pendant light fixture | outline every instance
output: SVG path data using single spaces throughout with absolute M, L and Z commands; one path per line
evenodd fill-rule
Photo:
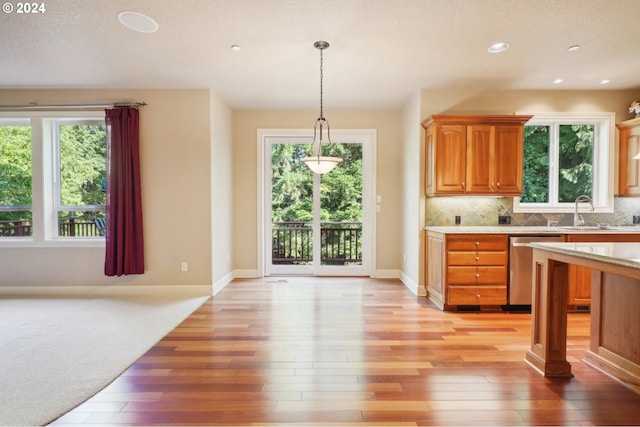
M 305 157 L 300 160 L 309 167 L 314 173 L 322 175 L 327 173 L 334 169 L 343 159 L 338 157 L 334 146 L 330 139 L 330 127 L 329 122 L 323 117 L 323 50 L 329 47 L 329 43 L 325 41 L 318 41 L 314 43 L 314 47 L 320 50 L 320 115 L 315 124 L 314 129 L 314 138 L 311 146 Z M 328 145 L 327 157 L 322 152 L 323 136 L 323 132 L 326 127 L 326 141 Z

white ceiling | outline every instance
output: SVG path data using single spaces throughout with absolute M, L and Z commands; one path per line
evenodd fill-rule
M 319 104 L 319 51 L 312 46 L 316 40 L 326 40 L 332 45 L 324 53 L 324 104 L 327 111 L 334 108 L 398 108 L 420 89 L 557 90 L 640 89 L 640 0 L 175 0 L 45 0 L 46 12 L 37 14 L 0 13 L 0 88 L 209 88 L 234 108 L 317 108 Z M 159 32 L 148 34 L 135 32 L 118 23 L 117 13 L 127 10 L 141 12 L 157 20 Z M 508 41 L 512 48 L 501 54 L 487 54 L 488 45 L 498 41 Z M 578 44 L 582 47 L 577 52 L 568 52 L 567 47 Z M 240 53 L 229 50 L 234 43 L 242 47 Z M 565 79 L 559 86 L 551 83 L 557 78 Z M 609 85 L 600 85 L 601 79 L 611 79 Z

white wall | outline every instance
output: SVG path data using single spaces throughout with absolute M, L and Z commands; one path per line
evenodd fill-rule
M 257 202 L 258 180 L 256 168 L 257 160 L 257 129 L 311 129 L 317 117 L 317 111 L 307 110 L 235 110 L 233 114 L 233 237 L 234 242 L 233 259 L 234 270 L 239 276 L 246 277 L 257 274 L 260 261 L 257 254 L 258 237 L 257 233 L 258 209 Z M 402 219 L 400 215 L 402 194 L 399 190 L 402 186 L 401 131 L 401 115 L 399 110 L 333 110 L 326 113 L 326 117 L 331 123 L 331 129 L 377 129 L 377 150 L 376 183 L 377 193 L 382 196 L 381 210 L 377 215 L 376 231 L 377 235 L 376 266 L 376 275 L 399 277 L 402 256 L 401 245 Z
M 143 101 L 149 104 L 140 110 L 140 145 L 145 251 L 145 274 L 116 277 L 104 277 L 104 245 L 89 247 L 11 247 L 0 241 L 0 292 L 6 292 L 31 286 L 40 287 L 70 286 L 98 288 L 159 286 L 180 288 L 180 292 L 200 293 L 210 292 L 212 283 L 211 202 L 211 139 L 210 122 L 230 123 L 229 113 L 219 101 L 212 102 L 207 90 L 0 90 L 0 104 L 27 104 L 34 101 L 43 104 L 82 104 L 127 101 Z M 229 124 L 226 124 L 219 139 L 223 147 L 229 144 Z M 181 261 L 189 262 L 189 272 L 180 272 Z M 224 211 L 216 211 L 216 215 L 229 215 Z M 226 247 L 231 238 L 224 237 Z M 214 105 L 217 111 L 209 112 Z
M 420 93 L 416 92 L 407 103 L 402 113 L 402 140 L 401 149 L 403 165 L 401 169 L 402 173 L 402 184 L 401 188 L 402 200 L 402 254 L 403 258 L 402 267 L 402 279 L 406 286 L 417 294 L 424 294 L 424 286 L 420 286 L 422 269 L 420 269 L 420 260 L 424 255 L 423 229 L 424 225 L 424 191 L 422 185 L 421 172 L 424 162 L 422 136 L 420 122 Z
M 215 293 L 224 286 L 233 278 L 231 258 L 233 247 L 232 225 L 233 219 L 232 168 L 232 113 L 229 107 L 219 97 L 212 93 L 211 98 L 211 209 L 212 214 L 211 221 L 212 226 L 211 247 L 212 280 Z

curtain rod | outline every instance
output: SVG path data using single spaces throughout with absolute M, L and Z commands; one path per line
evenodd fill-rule
M 119 103 L 89 104 L 59 104 L 41 105 L 36 103 L 32 103 L 24 105 L 0 105 L 0 111 L 13 110 L 48 110 L 71 109 L 93 109 L 114 108 L 131 107 L 138 108 L 148 105 L 144 102 L 123 102 Z

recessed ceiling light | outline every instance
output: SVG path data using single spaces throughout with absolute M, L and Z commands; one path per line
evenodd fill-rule
M 604 85 L 610 83 L 610 80 L 608 79 L 604 79 L 600 81 L 600 84 Z
M 498 53 L 502 52 L 506 50 L 511 46 L 508 42 L 499 42 L 491 45 L 487 50 L 490 53 Z
M 235 52 L 238 52 L 242 50 L 242 49 L 239 45 L 235 45 L 235 44 L 231 46 L 231 50 Z
M 554 84 L 559 84 L 563 82 L 563 79 L 559 78 L 558 78 L 554 80 L 553 83 Z
M 123 11 L 118 14 L 118 19 L 123 25 L 132 30 L 144 33 L 152 33 L 158 31 L 159 26 L 155 20 L 141 13 L 130 11 Z
M 579 50 L 580 48 L 580 46 L 578 45 L 573 45 L 571 46 L 567 49 L 569 52 L 573 52 Z

